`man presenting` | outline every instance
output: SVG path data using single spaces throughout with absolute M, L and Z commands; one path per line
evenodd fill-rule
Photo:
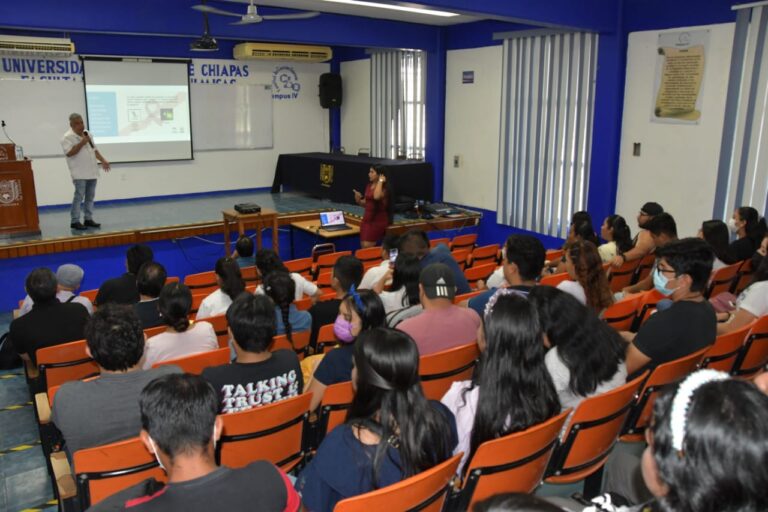
M 63 136 L 61 143 L 72 178 L 75 189 L 71 212 L 71 228 L 77 230 L 85 230 L 89 227 L 99 228 L 100 224 L 93 221 L 93 211 L 95 191 L 99 172 L 97 160 L 105 171 L 110 171 L 110 164 L 99 152 L 94 145 L 90 136 L 84 129 L 84 121 L 80 114 L 74 113 L 69 116 L 70 128 Z M 81 204 L 84 211 L 84 223 L 80 222 Z

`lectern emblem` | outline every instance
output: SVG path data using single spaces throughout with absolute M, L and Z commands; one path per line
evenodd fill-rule
M 320 164 L 320 179 L 322 186 L 330 187 L 333 182 L 334 166 L 330 164 Z
M 0 146 L 0 161 L 5 161 L 9 160 L 9 156 L 7 151 L 5 147 L 4 146 Z
M 21 185 L 20 180 L 0 180 L 0 204 L 6 205 L 18 202 L 22 198 L 21 193 Z

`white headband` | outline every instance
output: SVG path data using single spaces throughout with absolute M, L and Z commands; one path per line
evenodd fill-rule
M 672 404 L 670 425 L 672 434 L 672 445 L 675 450 L 682 451 L 685 436 L 687 419 L 687 413 L 693 393 L 700 387 L 705 384 L 711 382 L 725 380 L 729 378 L 728 373 L 710 369 L 703 369 L 690 374 L 680 385 L 676 393 Z

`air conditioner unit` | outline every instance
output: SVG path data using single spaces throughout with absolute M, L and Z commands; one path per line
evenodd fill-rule
M 324 46 L 297 45 L 266 43 L 257 43 L 249 42 L 239 44 L 234 47 L 233 54 L 234 59 L 239 60 L 253 60 L 257 59 L 266 60 L 294 61 L 311 62 L 324 62 L 332 59 L 332 48 Z
M 0 34 L 0 54 L 14 54 L 33 55 L 56 56 L 70 56 L 74 53 L 75 49 L 74 43 L 68 38 L 46 38 L 22 36 L 6 35 Z

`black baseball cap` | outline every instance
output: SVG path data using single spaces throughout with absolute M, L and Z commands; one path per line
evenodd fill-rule
M 452 270 L 447 265 L 440 263 L 435 263 L 427 266 L 420 272 L 419 283 L 423 286 L 425 294 L 429 299 L 442 298 L 453 299 L 456 294 L 456 285 L 454 276 Z

